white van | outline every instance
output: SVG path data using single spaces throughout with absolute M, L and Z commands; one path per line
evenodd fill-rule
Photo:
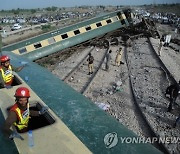
M 13 25 L 11 29 L 12 31 L 17 30 L 22 28 L 23 27 L 19 24 L 17 23 Z

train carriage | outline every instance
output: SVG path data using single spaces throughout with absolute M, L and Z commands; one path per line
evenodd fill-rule
M 108 14 L 85 21 L 60 29 L 55 30 L 45 34 L 29 39 L 10 45 L 6 46 L 1 49 L 4 51 L 10 51 L 18 55 L 26 57 L 32 61 L 43 57 L 53 53 L 75 45 L 104 34 L 117 29 L 120 28 L 129 26 L 131 22 L 131 12 L 127 11 L 119 11 Z

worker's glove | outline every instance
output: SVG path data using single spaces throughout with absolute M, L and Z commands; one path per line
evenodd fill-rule
M 19 62 L 21 65 L 21 69 L 27 66 L 28 66 L 28 62 L 26 61 L 21 61 Z
M 9 137 L 11 140 L 15 138 L 20 138 L 18 139 L 24 140 L 24 138 L 18 133 L 14 131 L 13 132 Z
M 10 85 L 7 85 L 3 86 L 7 89 L 9 89 L 13 87 Z
M 44 106 L 44 108 L 43 106 L 39 112 L 40 115 L 44 114 L 48 111 L 48 107 L 46 106 Z

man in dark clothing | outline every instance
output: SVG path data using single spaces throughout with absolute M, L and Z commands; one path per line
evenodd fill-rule
M 168 108 L 168 112 L 170 112 L 171 111 L 174 104 L 178 96 L 180 89 L 180 80 L 178 84 L 179 85 L 173 84 L 168 87 L 167 87 L 165 96 L 167 97 L 169 94 L 170 100 L 170 102 Z
M 180 125 L 180 113 L 179 115 L 175 122 L 173 127 L 175 128 L 178 124 L 179 123 Z
M 92 74 L 93 72 L 93 66 L 94 58 L 91 54 L 90 52 L 89 55 L 88 60 L 87 58 L 88 64 L 89 74 L 88 75 Z
M 105 70 L 108 71 L 109 69 L 110 61 L 112 58 L 111 59 L 111 54 L 112 50 L 109 50 L 108 54 L 107 52 L 105 59 L 106 57 Z

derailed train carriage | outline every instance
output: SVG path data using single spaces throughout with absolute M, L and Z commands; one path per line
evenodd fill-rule
M 120 28 L 129 26 L 132 22 L 132 13 L 127 9 L 128 10 L 115 12 L 99 17 L 98 17 L 88 20 L 60 29 L 55 30 L 45 34 L 29 39 L 4 47 L 3 48 L 4 51 L 10 51 L 20 56 L 22 56 L 26 57 L 32 61 L 56 52 L 61 51 L 61 50 L 75 45 L 84 42 L 88 40 L 104 34 L 117 29 Z
M 35 60 L 66 48 L 83 42 L 98 36 L 123 27 L 129 26 L 132 21 L 131 15 L 129 11 L 118 11 L 99 17 L 76 24 L 45 34 L 11 45 L 3 47 L 3 54 L 8 54 L 11 59 L 11 63 L 18 66 L 20 62 L 24 61 L 28 62 L 28 66 L 22 71 L 15 75 L 16 83 L 11 89 L 0 89 L 0 126 L 2 126 L 4 120 L 7 116 L 9 107 L 13 105 L 14 101 L 14 93 L 17 88 L 21 86 L 24 86 L 29 88 L 31 92 L 30 107 L 38 110 L 45 106 L 49 106 L 49 111 L 39 119 L 34 119 L 35 126 L 33 130 L 34 140 L 34 147 L 28 147 L 28 138 L 27 133 L 21 133 L 21 135 L 24 139 L 23 141 L 15 138 L 14 141 L 8 141 L 0 132 L 0 149 L 2 153 L 102 153 L 127 154 L 131 153 L 135 154 L 162 153 L 150 144 L 134 143 L 124 143 L 119 139 L 122 137 L 138 137 L 133 132 L 129 130 L 113 118 L 100 109 L 88 99 L 74 90 L 44 68 L 32 62 Z

